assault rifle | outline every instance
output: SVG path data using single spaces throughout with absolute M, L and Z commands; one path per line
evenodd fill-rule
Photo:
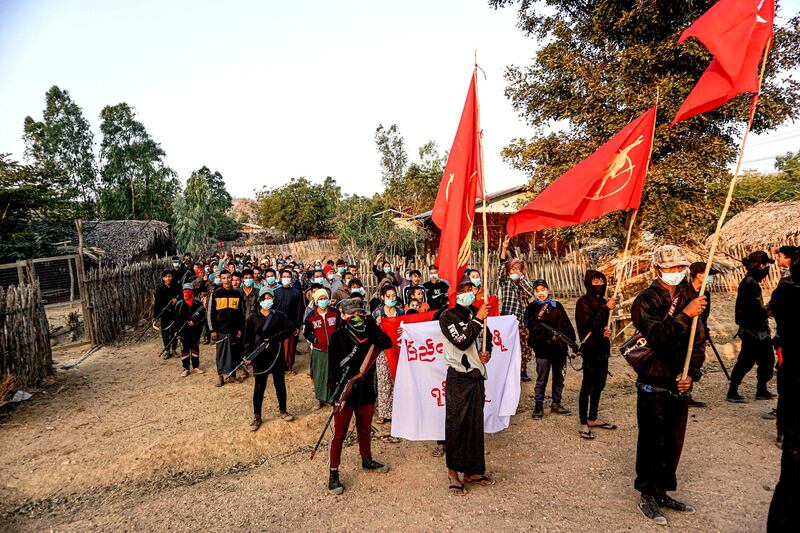
M 339 410 L 339 406 L 343 406 L 354 387 L 358 382 L 354 376 L 348 378 L 350 367 L 349 365 L 342 370 L 342 375 L 337 383 L 335 388 L 329 399 L 332 410 L 314 448 L 311 453 L 310 458 L 312 461 L 331 423 L 334 416 Z M 377 358 L 377 353 L 375 357 L 372 357 L 375 352 L 375 345 L 371 345 L 361 365 L 359 373 L 363 376 L 371 367 Z
M 571 339 L 566 335 L 547 324 L 540 321 L 537 324 L 553 335 L 555 339 L 559 340 L 572 350 L 572 355 L 568 351 L 567 355 L 570 360 L 570 366 L 577 371 L 581 370 L 583 365 L 581 350 L 582 345 L 591 334 L 591 331 L 580 344 Z M 576 359 L 580 359 L 580 361 L 576 365 Z
M 268 347 L 270 343 L 270 339 L 266 339 L 261 343 L 248 355 L 242 359 L 242 360 L 230 373 L 226 374 L 226 378 L 229 378 L 235 374 L 238 369 L 252 361 L 256 357 L 262 353 Z M 280 350 L 279 350 L 275 360 L 269 368 L 264 373 L 268 372 L 277 361 L 277 357 L 280 356 Z
M 166 346 L 162 350 L 159 355 L 159 357 L 163 355 L 172 345 L 182 331 L 188 324 L 188 323 L 201 315 L 205 311 L 205 307 L 202 304 L 176 332 L 170 339 Z
M 178 296 L 169 301 L 165 307 L 153 318 L 152 322 L 159 320 L 169 307 L 173 306 L 177 302 Z M 139 336 L 135 339 L 134 343 L 139 343 L 147 332 L 149 328 L 145 328 Z M 163 329 L 168 329 L 171 325 Z

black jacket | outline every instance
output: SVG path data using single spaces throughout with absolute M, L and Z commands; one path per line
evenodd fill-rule
M 750 275 L 746 275 L 739 285 L 738 290 L 735 308 L 735 322 L 740 328 L 740 334 L 751 334 L 762 335 L 769 332 L 768 319 L 768 313 L 763 303 L 762 292 L 759 282 L 754 279 Z
M 269 346 L 252 360 L 254 372 L 258 372 L 269 367 L 278 356 L 282 346 L 282 341 L 291 336 L 295 329 L 293 323 L 281 311 L 271 311 L 266 318 L 259 310 L 251 314 L 245 325 L 244 336 L 244 357 L 248 356 L 265 340 L 269 341 Z M 279 358 L 276 364 L 281 368 L 283 358 Z
M 536 358 L 551 360 L 566 358 L 567 354 L 567 345 L 539 323 L 546 324 L 565 335 L 573 341 L 577 340 L 574 329 L 564 308 L 558 301 L 554 307 L 549 303 L 541 304 L 533 300 L 528 306 L 525 313 L 525 325 L 528 330 L 528 345 L 533 349 Z
M 227 334 L 235 334 L 244 329 L 244 302 L 240 292 L 234 288 L 228 289 L 220 287 L 213 292 L 209 298 L 208 307 L 208 321 L 211 332 L 216 332 L 222 335 Z
M 176 328 L 181 330 L 179 337 L 187 339 L 199 339 L 201 335 L 203 325 L 205 321 L 205 310 L 198 299 L 194 299 L 191 306 L 187 304 L 185 300 L 181 298 L 176 305 Z M 191 319 L 193 325 L 185 324 Z
M 168 287 L 163 284 L 156 289 L 153 310 L 153 318 L 155 319 L 167 305 L 168 307 L 161 316 L 162 325 L 166 326 L 174 320 L 175 315 L 174 304 L 170 304 L 171 300 L 176 299 L 180 299 L 181 291 L 175 281 Z
M 676 388 L 676 377 L 682 372 L 688 344 L 692 319 L 681 311 L 693 299 L 692 290 L 687 282 L 682 283 L 674 290 L 677 297 L 676 307 L 672 316 L 666 317 L 674 297 L 656 280 L 637 296 L 631 308 L 632 322 L 645 338 L 654 352 L 647 361 L 643 362 L 637 369 L 639 383 Z M 689 374 L 694 381 L 699 381 L 702 375 L 702 366 L 705 356 L 706 335 L 702 327 L 698 326 L 690 361 Z
M 604 331 L 608 324 L 610 310 L 606 307 L 607 301 L 604 295 L 596 295 L 591 283 L 594 278 L 600 276 L 606 284 L 606 276 L 601 272 L 594 270 L 587 270 L 584 283 L 588 292 L 579 298 L 576 304 L 575 316 L 578 338 L 582 340 L 591 332 L 591 334 L 583 345 L 581 351 L 584 361 L 589 362 L 609 358 L 611 345 L 609 338 L 604 336 Z M 603 285 L 604 290 L 607 285 Z
M 293 287 L 285 287 L 281 286 L 274 291 L 274 309 L 283 313 L 291 320 L 296 329 L 300 329 L 303 323 L 305 306 L 303 300 L 303 294 L 297 289 Z
M 330 336 L 328 354 L 329 367 L 328 384 L 329 394 L 333 393 L 336 386 L 342 376 L 349 378 L 357 374 L 370 346 L 374 345 L 377 352 L 392 347 L 392 340 L 378 326 L 373 317 L 366 315 L 366 331 L 360 334 L 353 331 L 347 321 L 341 321 L 338 327 Z M 356 385 L 345 402 L 348 407 L 374 404 L 376 399 L 376 380 L 375 363 L 365 374 L 363 381 Z
M 783 355 L 783 365 L 789 364 L 800 369 L 800 285 L 791 281 L 782 280 L 772 294 L 769 304 L 770 311 L 776 322 L 777 332 L 780 338 Z

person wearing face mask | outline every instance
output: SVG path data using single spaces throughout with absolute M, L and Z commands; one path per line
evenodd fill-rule
M 204 373 L 199 367 L 199 343 L 205 317 L 202 303 L 194 297 L 194 285 L 190 283 L 185 283 L 182 289 L 182 298 L 176 305 L 176 331 L 180 331 L 178 336 L 181 344 L 181 361 L 183 369 L 181 377 L 187 377 L 191 372 L 200 374 Z
M 350 293 L 349 297 L 357 297 L 366 300 L 366 292 L 361 281 L 357 278 L 353 277 L 351 280 L 349 285 Z
M 334 267 L 331 265 L 326 265 L 323 270 L 325 278 L 322 285 L 330 291 L 331 295 L 335 294 L 338 289 L 342 286 L 342 282 L 337 276 Z
M 535 354 L 537 377 L 535 387 L 535 404 L 532 416 L 535 420 L 543 417 L 543 404 L 548 381 L 552 372 L 552 383 L 551 388 L 552 396 L 551 413 L 568 416 L 571 412 L 561 405 L 564 382 L 564 370 L 566 363 L 568 348 L 562 340 L 551 331 L 541 324 L 544 324 L 568 337 L 572 342 L 576 340 L 575 331 L 563 306 L 549 295 L 549 289 L 545 280 L 539 279 L 533 282 L 534 299 L 528 306 L 525 313 L 525 325 L 528 331 L 528 344 Z
M 530 282 L 525 276 L 526 267 L 524 262 L 518 259 L 508 259 L 508 250 L 510 237 L 506 236 L 502 243 L 500 257 L 501 266 L 498 292 L 501 307 L 500 315 L 515 315 L 519 322 L 519 329 L 522 360 L 521 369 L 521 380 L 525 382 L 531 381 L 527 371 L 527 367 L 532 358 L 532 353 L 527 341 L 528 330 L 525 326 L 525 311 L 528 303 L 533 297 L 533 288 Z
M 269 375 L 272 374 L 279 410 L 279 418 L 287 422 L 294 420 L 293 416 L 287 412 L 287 395 L 285 382 L 284 363 L 285 359 L 282 355 L 283 342 L 293 334 L 294 326 L 287 316 L 274 309 L 273 290 L 263 287 L 259 292 L 259 309 L 252 314 L 245 327 L 244 342 L 245 357 L 253 357 L 244 361 L 252 367 L 254 378 L 253 407 L 253 418 L 250 424 L 250 431 L 258 430 L 262 422 L 262 405 Z M 260 354 L 253 355 L 253 351 L 265 341 L 269 343 Z
M 187 274 L 187 269 L 182 263 L 179 256 L 173 256 L 171 260 L 173 279 L 177 286 L 182 286 L 185 281 L 185 277 Z
M 473 292 L 476 298 L 472 305 L 473 310 L 476 311 L 480 309 L 485 303 L 485 293 L 482 282 L 480 271 L 468 268 L 465 273 L 465 275 L 473 285 Z M 500 312 L 500 307 L 498 299 L 496 295 L 490 295 L 488 301 L 490 308 L 489 317 L 499 316 Z
M 652 284 L 636 297 L 631 308 L 632 323 L 645 339 L 653 353 L 636 367 L 638 441 L 636 455 L 634 486 L 641 494 L 638 508 L 643 515 L 660 525 L 667 525 L 667 520 L 660 508 L 664 508 L 691 514 L 694 508 L 669 496 L 666 492 L 677 490 L 676 468 L 679 462 L 685 436 L 688 413 L 688 394 L 693 382 L 701 379 L 706 339 L 702 327 L 698 324 L 692 349 L 687 379 L 681 379 L 693 318 L 700 315 L 707 305 L 704 296 L 694 297 L 685 278 L 689 262 L 682 248 L 672 245 L 665 245 L 654 249 L 652 262 L 656 277 Z
M 242 356 L 239 342 L 243 334 L 244 326 L 244 304 L 240 293 L 232 288 L 231 274 L 223 269 L 218 278 L 221 284 L 210 296 L 207 308 L 207 318 L 211 331 L 211 339 L 216 342 L 216 358 L 217 370 L 219 379 L 216 386 L 221 386 L 225 383 L 241 382 L 241 378 L 225 377 L 231 374 L 241 360 Z
M 348 272 L 345 272 L 342 278 L 342 285 L 332 294 L 331 298 L 331 302 L 334 306 L 338 302 L 350 297 L 351 288 L 350 287 L 350 283 L 353 278 L 352 274 Z
M 401 278 L 399 272 L 394 272 L 391 263 L 388 261 L 381 261 L 383 254 L 379 253 L 376 257 L 372 267 L 373 274 L 376 276 L 376 282 L 380 284 L 383 279 L 390 279 L 393 284 L 399 286 L 403 280 Z M 400 264 L 404 264 L 404 259 L 401 259 Z
M 483 325 L 490 311 L 487 304 L 475 313 L 471 307 L 476 295 L 472 291 L 473 285 L 467 278 L 457 284 L 456 305 L 443 312 L 438 319 L 443 338 L 443 355 L 447 368 L 446 386 L 447 394 L 445 424 L 445 454 L 448 473 L 449 491 L 455 495 L 466 495 L 465 483 L 491 485 L 495 482 L 486 476 L 484 445 L 484 416 L 486 365 L 491 358 L 492 342 L 487 338 L 486 352 L 481 352 Z M 458 477 L 463 473 L 463 480 Z
M 615 424 L 598 420 L 599 403 L 601 394 L 605 386 L 611 347 L 610 339 L 611 331 L 607 326 L 610 312 L 614 309 L 616 303 L 613 298 L 606 300 L 607 280 L 604 273 L 591 269 L 586 272 L 584 282 L 586 294 L 580 297 L 576 304 L 575 318 L 579 339 L 586 339 L 580 349 L 583 360 L 583 373 L 579 399 L 580 436 L 585 439 L 594 439 L 592 428 L 617 429 Z
M 311 345 L 311 371 L 314 384 L 314 391 L 318 404 L 318 408 L 322 408 L 328 401 L 328 348 L 330 337 L 337 327 L 339 322 L 339 317 L 336 309 L 330 306 L 330 298 L 326 290 L 318 287 L 312 295 L 314 310 L 308 314 L 304 323 L 303 334 Z
M 774 354 L 768 320 L 768 309 L 764 306 L 760 282 L 767 277 L 770 265 L 776 263 L 763 251 L 755 251 L 742 260 L 747 273 L 739 285 L 735 309 L 735 320 L 739 328 L 737 334 L 741 340 L 741 349 L 732 371 L 727 400 L 734 403 L 743 403 L 747 400 L 738 393 L 738 388 L 748 372 L 757 364 L 757 379 L 756 400 L 771 400 L 775 397 L 768 389 L 768 383 L 773 378 Z
M 426 294 L 426 299 L 431 310 L 437 311 L 446 307 L 448 303 L 448 296 L 449 284 L 439 278 L 438 266 L 433 264 L 428 267 L 429 275 L 430 280 L 423 284 Z
M 328 489 L 329 493 L 339 495 L 344 489 L 339 477 L 339 470 L 342 448 L 351 419 L 355 414 L 357 437 L 362 466 L 364 471 L 384 473 L 390 469 L 385 465 L 373 460 L 371 450 L 371 425 L 375 407 L 376 392 L 375 383 L 375 365 L 371 364 L 377 353 L 392 346 L 392 341 L 378 326 L 373 317 L 367 314 L 362 299 L 346 299 L 340 303 L 341 320 L 336 330 L 331 334 L 328 348 L 329 362 L 328 385 L 329 396 L 333 394 L 336 385 L 342 379 L 352 379 L 355 385 L 344 403 L 333 406 L 336 410 L 333 419 L 333 435 L 329 447 L 329 474 Z M 371 347 L 373 349 L 370 356 L 372 361 L 367 359 Z
M 273 291 L 277 289 L 280 285 L 278 280 L 276 271 L 272 268 L 267 268 L 264 272 L 264 283 L 261 288 L 266 287 L 272 289 Z
M 385 352 L 381 352 L 378 357 L 376 363 L 377 385 L 377 407 L 378 417 L 376 421 L 379 424 L 383 424 L 387 421 L 391 421 L 393 402 L 393 382 Z M 401 316 L 405 314 L 404 310 L 397 300 L 397 293 L 393 286 L 389 285 L 384 285 L 381 294 L 383 304 L 373 311 L 372 316 L 375 318 L 376 324 L 380 325 L 384 317 L 388 317 Z
M 303 296 L 301 292 L 293 286 L 292 272 L 288 269 L 284 269 L 281 273 L 280 286 L 274 290 L 275 309 L 281 312 L 288 317 L 295 327 L 294 333 L 286 339 L 284 341 L 285 369 L 287 374 L 296 375 L 293 368 L 296 354 L 296 344 L 300 329 L 303 323 L 305 306 L 303 300 Z
M 259 291 L 260 289 L 255 289 L 255 282 L 252 269 L 247 268 L 242 273 L 242 285 L 240 290 L 244 301 L 245 321 L 249 320 L 250 316 L 257 310 L 257 306 Z

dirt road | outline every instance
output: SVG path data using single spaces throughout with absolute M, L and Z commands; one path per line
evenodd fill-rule
M 213 388 L 213 351 L 203 346 L 200 366 L 210 372 L 181 379 L 179 360 L 158 360 L 159 342 L 151 339 L 138 345 L 105 347 L 72 370 L 58 372 L 53 382 L 0 420 L 0 529 L 8 531 L 174 530 L 433 531 L 463 530 L 540 531 L 664 531 L 648 523 L 636 509 L 637 494 L 632 487 L 636 434 L 633 374 L 619 357 L 612 358 L 610 380 L 601 404 L 601 416 L 620 425 L 618 431 L 598 431 L 595 441 L 582 441 L 577 434 L 577 416 L 546 415 L 542 421 L 531 420 L 532 386 L 524 383 L 520 410 L 507 431 L 487 438 L 487 464 L 498 485 L 475 488 L 464 498 L 448 495 L 443 460 L 430 456 L 431 443 L 374 441 L 374 456 L 393 468 L 387 475 L 362 473 L 356 446 L 345 448 L 342 471 L 346 492 L 339 498 L 326 494 L 325 450 L 311 463 L 307 457 L 328 412 L 315 410 L 306 354 L 300 356 L 297 375 L 288 378 L 289 409 L 298 419 L 290 424 L 279 420 L 271 385 L 267 390 L 264 425 L 255 435 L 247 430 L 253 381 Z M 708 408 L 692 410 L 679 474 L 679 496 L 695 504 L 699 513 L 690 517 L 668 514 L 671 531 L 762 531 L 779 468 L 779 451 L 774 445 L 774 423 L 760 418 L 774 402 L 733 405 L 724 401 L 726 382 L 709 350 L 708 372 L 694 396 L 708 402 Z M 715 316 L 730 316 L 731 300 L 717 296 L 710 326 L 730 367 L 736 352 L 731 324 L 715 320 Z M 564 403 L 575 411 L 581 374 L 568 371 Z M 751 374 L 741 391 L 752 399 L 755 379 Z M 77 357 L 81 352 L 61 353 L 60 360 Z

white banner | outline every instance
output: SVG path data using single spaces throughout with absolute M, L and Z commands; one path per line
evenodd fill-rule
M 411 440 L 445 440 L 445 389 L 447 369 L 442 350 L 444 339 L 438 321 L 403 324 L 400 353 L 394 389 L 391 435 Z M 521 391 L 520 379 L 521 361 L 518 321 L 515 316 L 489 317 L 488 326 L 493 346 L 492 356 L 487 366 L 486 397 L 484 409 L 484 431 L 491 434 L 509 427 L 510 417 L 516 413 Z

